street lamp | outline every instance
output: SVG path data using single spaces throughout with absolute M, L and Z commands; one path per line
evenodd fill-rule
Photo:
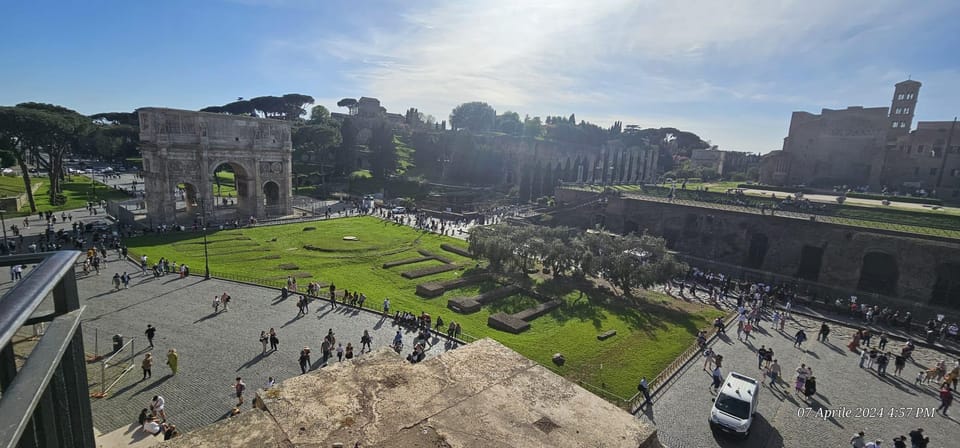
M 9 250 L 7 239 L 6 228 L 4 219 L 4 215 L 7 211 L 4 209 L 0 209 L 0 225 L 3 229 L 3 246 L 2 253 L 7 254 Z
M 203 235 L 204 258 L 205 260 L 205 274 L 204 278 L 209 280 L 210 276 L 209 263 L 208 252 L 207 231 L 205 215 L 205 208 L 203 199 L 200 199 L 200 202 L 202 211 L 202 215 L 200 216 Z

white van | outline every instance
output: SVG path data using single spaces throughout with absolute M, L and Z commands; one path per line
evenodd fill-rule
M 758 405 L 758 381 L 736 372 L 730 372 L 727 377 L 714 400 L 708 420 L 712 430 L 728 432 L 747 437 Z

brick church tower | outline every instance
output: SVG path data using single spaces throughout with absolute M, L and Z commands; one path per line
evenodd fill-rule
M 889 126 L 887 132 L 887 139 L 892 140 L 908 134 L 911 129 L 921 83 L 917 81 L 908 80 L 895 84 L 895 90 L 889 112 Z

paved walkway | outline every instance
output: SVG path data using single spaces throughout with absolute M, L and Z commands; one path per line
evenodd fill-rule
M 778 388 L 762 387 L 759 408 L 751 435 L 744 441 L 712 433 L 707 422 L 714 395 L 709 388 L 710 376 L 703 368 L 703 358 L 695 359 L 654 397 L 654 405 L 637 416 L 656 424 L 662 441 L 672 448 L 726 446 L 765 447 L 815 447 L 846 446 L 853 433 L 864 430 L 868 439 L 882 439 L 885 446 L 893 446 L 892 439 L 919 427 L 924 428 L 932 442 L 930 446 L 955 446 L 960 438 L 960 421 L 956 410 L 947 418 L 933 412 L 940 403 L 933 385 L 914 385 L 914 379 L 919 371 L 943 356 L 939 353 L 921 348 L 914 353 L 918 364 L 908 362 L 902 377 L 894 377 L 892 360 L 887 377 L 879 377 L 875 371 L 858 368 L 859 356 L 847 349 L 853 330 L 835 325 L 827 343 L 815 342 L 820 322 L 797 315 L 782 333 L 772 329 L 772 323 L 766 320 L 753 334 L 749 343 L 737 341 L 735 327 L 728 331 L 729 337 L 717 339 L 712 345 L 715 351 L 724 356 L 723 374 L 735 371 L 760 379 L 756 351 L 762 345 L 774 349 L 788 384 L 782 383 Z M 810 401 L 793 394 L 794 371 L 802 362 L 811 367 L 818 381 L 818 393 Z M 809 338 L 803 349 L 793 348 L 793 336 L 799 328 L 804 328 Z M 823 411 L 850 410 L 850 415 L 824 418 Z M 902 345 L 898 342 L 890 342 L 888 349 L 897 352 Z M 904 416 L 890 416 L 891 407 L 898 412 L 903 408 Z M 865 411 L 873 416 L 856 416 Z M 883 409 L 884 415 L 878 417 L 879 409 Z
M 224 417 L 236 402 L 232 386 L 235 376 L 242 376 L 248 387 L 246 405 L 250 404 L 256 388 L 262 388 L 270 375 L 278 382 L 299 374 L 298 354 L 305 344 L 313 350 L 313 368 L 321 368 L 319 350 L 322 338 L 332 328 L 339 342 L 352 342 L 358 354 L 363 329 L 370 330 L 375 348 L 389 345 L 396 331 L 391 320 L 381 320 L 376 314 L 344 307 L 333 310 L 328 303 L 313 302 L 308 316 L 297 318 L 296 298 L 280 299 L 278 290 L 199 277 L 180 279 L 170 275 L 158 278 L 144 277 L 131 263 L 115 260 L 111 253 L 109 263 L 101 275 L 91 275 L 78 280 L 80 293 L 87 308 L 84 314 L 83 329 L 87 353 L 93 353 L 98 331 L 100 354 L 109 350 L 111 335 L 119 333 L 126 338 L 135 337 L 136 367 L 103 399 L 93 399 L 94 424 L 99 431 L 108 432 L 129 425 L 157 393 L 166 397 L 168 418 L 184 431 L 209 424 Z M 147 324 L 156 326 L 153 376 L 143 381 L 140 365 L 147 348 L 144 334 Z M 279 351 L 263 354 L 258 332 L 274 327 L 280 339 Z M 111 282 L 113 272 L 136 272 L 129 289 L 113 292 Z M 225 291 L 233 297 L 229 311 L 214 314 L 211 305 L 213 296 Z M 165 363 L 168 348 L 175 348 L 179 353 L 179 373 L 173 377 Z M 439 340 L 427 352 L 432 356 L 446 350 L 444 340 Z M 414 334 L 406 332 L 404 355 L 409 353 Z M 91 377 L 91 383 L 99 382 L 99 378 Z

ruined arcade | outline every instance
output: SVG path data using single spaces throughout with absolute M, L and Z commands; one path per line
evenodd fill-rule
M 140 108 L 139 113 L 141 150 L 143 155 L 143 173 L 148 213 L 151 225 L 189 223 L 199 215 L 217 222 L 254 217 L 258 219 L 288 215 L 291 211 L 291 161 L 292 149 L 290 124 L 281 121 L 249 117 L 161 108 Z M 235 179 L 235 197 L 231 191 L 229 200 L 216 197 L 212 186 L 216 171 L 224 165 L 229 166 Z

